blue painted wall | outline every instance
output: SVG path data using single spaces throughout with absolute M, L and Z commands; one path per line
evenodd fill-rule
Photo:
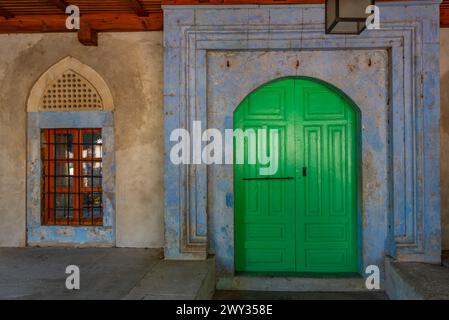
M 232 127 L 232 114 L 235 107 L 253 90 L 264 83 L 280 77 L 296 75 L 313 77 L 327 81 L 343 91 L 358 105 L 362 112 L 362 197 L 360 205 L 362 241 L 360 245 L 363 259 L 361 270 L 368 264 L 383 265 L 384 255 L 389 254 L 403 261 L 439 262 L 441 251 L 439 168 L 439 1 L 425 0 L 381 4 L 381 30 L 366 31 L 360 36 L 329 36 L 324 34 L 324 5 L 264 6 L 199 6 L 193 7 L 169 6 L 164 9 L 164 64 L 165 76 L 164 93 L 165 115 L 165 216 L 166 258 L 171 259 L 203 259 L 209 253 L 216 253 L 218 269 L 221 274 L 233 274 L 233 211 L 232 166 L 175 166 L 168 157 L 172 144 L 169 139 L 172 130 L 180 127 L 189 129 L 193 120 L 200 120 L 204 127 L 227 129 Z

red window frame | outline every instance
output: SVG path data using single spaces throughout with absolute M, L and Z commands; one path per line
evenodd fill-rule
M 103 226 L 102 191 L 102 176 L 101 172 L 102 164 L 102 147 L 101 128 L 78 129 L 68 128 L 66 129 L 42 129 L 42 161 L 43 165 L 42 194 L 42 209 L 41 221 L 43 225 L 95 226 Z M 99 169 L 100 174 L 94 172 L 94 168 Z M 90 142 L 86 141 L 85 137 L 90 137 Z M 97 140 L 95 142 L 93 136 L 97 136 Z M 61 158 L 60 151 L 64 151 Z M 63 174 L 60 173 L 63 167 Z M 61 198 L 63 203 L 61 207 Z

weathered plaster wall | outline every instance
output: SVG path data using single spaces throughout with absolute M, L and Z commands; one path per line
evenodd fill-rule
M 441 29 L 440 42 L 441 46 L 440 50 L 441 54 L 441 121 L 441 182 L 442 216 L 442 234 L 443 250 L 449 250 L 449 29 Z
M 161 169 L 163 165 L 163 106 L 162 99 L 163 63 L 162 32 L 146 32 L 144 33 L 117 33 L 99 34 L 99 47 L 87 47 L 80 44 L 74 34 L 0 35 L 0 216 L 0 246 L 25 246 L 26 208 L 26 101 L 30 90 L 37 79 L 51 66 L 65 57 L 70 55 L 93 68 L 101 75 L 111 89 L 114 100 L 115 143 L 116 157 L 116 224 L 117 232 L 116 245 L 126 247 L 163 247 L 163 173 Z

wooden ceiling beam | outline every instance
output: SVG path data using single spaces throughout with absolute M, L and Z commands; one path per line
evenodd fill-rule
M 127 1 L 129 6 L 138 16 L 143 17 L 148 16 L 149 14 L 138 0 L 125 0 Z
M 449 28 L 449 8 L 444 8 L 446 9 L 441 9 L 441 11 L 440 26 L 443 28 Z
M 440 26 L 445 28 L 449 28 L 449 0 L 444 0 L 441 5 L 440 8 Z
M 68 5 L 70 4 L 63 0 L 46 0 L 57 7 L 64 13 L 65 13 L 66 7 L 70 6 Z
M 162 30 L 163 24 L 163 18 L 162 11 L 148 14 L 148 17 L 138 17 L 137 15 L 128 13 L 90 14 L 84 14 L 81 19 L 81 24 L 85 23 L 98 32 L 144 31 Z M 11 19 L 5 19 L 0 17 L 0 33 L 28 33 L 51 32 L 74 32 L 77 30 L 67 30 L 65 24 L 68 15 L 25 15 L 23 16 L 16 16 Z
M 13 14 L 6 9 L 0 6 L 0 16 L 6 18 L 4 19 L 9 19 L 14 18 L 14 14 Z
M 97 46 L 98 44 L 98 31 L 94 29 L 88 24 L 83 23 L 82 22 L 81 27 L 78 31 L 78 39 L 83 45 L 90 46 Z

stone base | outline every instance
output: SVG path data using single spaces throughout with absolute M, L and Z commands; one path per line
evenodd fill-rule
M 387 257 L 386 262 L 386 291 L 390 299 L 401 300 L 449 300 L 449 271 L 445 266 L 420 263 L 405 263 L 397 262 Z
M 140 281 L 129 293 L 124 299 L 130 300 L 207 300 L 213 297 L 215 290 L 215 258 L 210 258 L 203 261 L 182 261 L 162 260 L 157 263 Z
M 260 276 L 242 275 L 229 278 L 217 278 L 217 290 L 232 290 L 278 292 L 361 292 L 368 291 L 365 286 L 365 280 L 361 277 L 339 278 L 332 277 L 320 278 L 292 277 L 274 277 Z

